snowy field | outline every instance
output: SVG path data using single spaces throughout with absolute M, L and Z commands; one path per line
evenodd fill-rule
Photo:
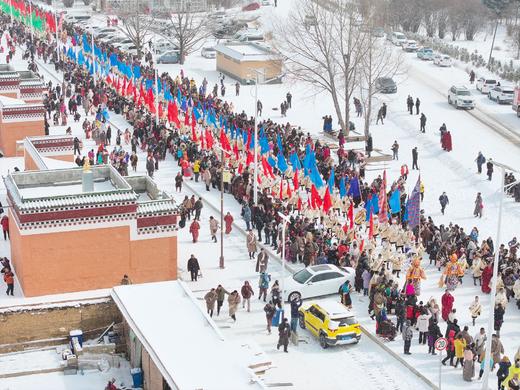
M 468 112 L 456 110 L 447 104 L 447 89 L 454 84 L 469 84 L 467 73 L 459 68 L 440 69 L 432 64 L 419 61 L 414 54 L 407 54 L 408 73 L 398 82 L 398 94 L 376 97 L 389 106 L 386 124 L 371 127 L 375 147 L 387 152 L 395 139 L 400 143 L 400 160 L 389 162 L 386 166 L 389 182 L 397 177 L 401 164 L 406 163 L 411 168 L 411 148 L 418 146 L 420 173 L 425 186 L 425 197 L 422 206 L 437 224 L 459 223 L 467 233 L 475 226 L 479 228 L 481 239 L 496 235 L 499 179 L 497 171 L 490 183 L 484 175 L 477 175 L 474 160 L 480 150 L 486 156 L 514 167 L 520 167 L 520 145 L 507 140 Z M 253 296 L 252 313 L 239 310 L 235 325 L 227 319 L 227 304 L 216 321 L 226 336 L 233 338 L 252 337 L 273 358 L 276 368 L 268 373 L 266 381 L 292 383 L 295 388 L 343 389 L 347 383 L 355 388 L 386 389 L 422 389 L 426 386 L 399 363 L 365 336 L 359 345 L 322 350 L 307 331 L 300 331 L 299 347 L 289 346 L 289 355 L 276 350 L 276 334 L 267 335 L 262 304 Z M 247 258 L 244 236 L 236 228 L 226 240 L 225 247 L 226 270 L 218 269 L 218 245 L 211 243 L 207 223 L 209 216 L 219 215 L 210 205 L 218 206 L 218 193 L 214 191 L 207 193 L 200 184 L 190 183 L 196 192 L 204 196 L 206 203 L 202 213 L 201 243 L 193 244 L 186 229 L 179 231 L 179 266 L 183 271 L 190 254 L 195 254 L 202 267 L 203 278 L 189 286 L 201 300 L 208 289 L 220 283 L 229 290 L 239 290 L 244 280 L 249 280 L 256 289 L 257 275 L 254 271 L 254 262 Z M 287 79 L 282 85 L 262 85 L 258 87 L 259 98 L 264 104 L 264 117 L 298 125 L 315 136 L 321 137 L 322 116 L 333 114 L 329 97 Z M 500 106 L 479 95 L 476 111 L 520 133 L 519 120 L 509 106 Z M 512 357 L 520 344 L 520 313 L 511 302 L 506 312 L 502 338 L 507 355 Z M 199 83 L 206 77 L 210 87 L 217 82 L 218 74 L 215 70 L 215 60 L 206 60 L 197 53 L 189 57 L 182 69 Z M 438 372 L 438 357 L 427 356 L 427 347 L 418 345 L 416 333 L 408 361 L 436 384 Z M 454 291 L 455 302 L 461 326 L 470 324 L 469 303 L 481 291 L 472 285 L 470 276 L 466 276 L 463 286 Z M 240 96 L 234 97 L 234 81 L 226 78 L 227 100 L 232 101 L 236 111 L 244 110 L 251 116 L 254 111 L 254 87 L 242 86 Z M 504 204 L 503 242 L 516 236 L 520 212 L 520 205 L 508 198 Z M 446 366 L 443 371 L 443 389 L 477 389 L 482 385 L 476 381 L 471 384 L 463 383 L 461 370 Z M 179 169 L 169 156 L 154 176 L 162 190 L 173 193 L 173 177 Z M 427 274 L 420 299 L 426 302 L 432 295 L 439 301 L 443 291 L 436 286 L 440 275 L 434 268 L 424 264 Z M 407 114 L 405 102 L 408 94 L 421 99 L 421 108 L 427 117 L 426 135 L 419 133 L 419 116 Z M 374 330 L 375 324 L 367 317 L 367 299 L 354 295 L 353 299 L 359 320 L 369 329 Z M 453 151 L 449 153 L 441 149 L 438 128 L 445 122 L 453 137 Z M 264 10 L 266 23 L 287 13 L 292 1 L 281 1 L 278 8 L 268 7 Z M 270 107 L 278 107 L 289 90 L 293 96 L 292 108 L 284 119 Z M 480 191 L 484 200 L 484 215 L 482 219 L 472 217 L 474 197 Z M 23 159 L 2 158 L 0 162 L 0 172 L 4 175 L 15 166 L 23 167 Z M 240 218 L 238 204 L 226 194 L 225 211 L 230 211 L 239 225 L 244 226 Z M 66 377 L 56 378 L 54 373 L 44 377 L 57 389 L 67 388 Z M 470 333 L 475 334 L 480 326 L 485 326 L 488 312 L 487 297 L 483 301 L 483 314 Z M 445 216 L 441 216 L 438 197 L 445 190 L 450 200 Z M 269 270 L 275 280 L 281 276 L 281 266 L 271 259 Z M 38 378 L 33 376 L 12 389 L 32 389 Z M 160 65 L 158 69 L 176 75 L 182 67 L 178 65 Z M 382 166 L 373 166 L 366 172 L 369 181 L 382 172 Z M 402 341 L 399 337 L 387 346 L 402 355 Z M 121 117 L 112 114 L 112 124 L 124 130 L 127 125 Z M 410 193 L 419 173 L 413 170 L 408 180 Z M 9 256 L 9 247 L 0 239 L 0 255 Z M 80 125 L 73 124 L 73 134 L 83 138 Z M 138 174 L 144 173 L 144 155 L 140 155 Z M 64 127 L 51 128 L 51 134 L 64 134 Z M 174 197 L 178 200 L 192 193 L 187 189 Z M 18 52 L 14 63 L 25 69 Z M 357 128 L 362 128 L 362 122 L 353 118 Z M 10 301 L 0 295 L 0 304 Z M 54 73 L 41 70 L 47 78 Z M 5 189 L 1 189 L 2 201 L 4 205 Z M 189 279 L 189 274 L 182 272 L 183 279 Z M 324 300 L 337 300 L 336 296 Z M 495 383 L 494 373 L 491 382 Z

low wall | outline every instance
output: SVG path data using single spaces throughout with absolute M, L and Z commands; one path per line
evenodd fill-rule
M 118 323 L 122 321 L 122 317 L 117 307 L 110 297 L 83 301 L 54 303 L 46 305 L 30 306 L 26 307 L 22 306 L 0 309 L 0 353 L 19 351 L 31 348 L 61 344 L 68 339 L 70 330 L 81 329 L 87 339 L 99 336 L 112 322 Z

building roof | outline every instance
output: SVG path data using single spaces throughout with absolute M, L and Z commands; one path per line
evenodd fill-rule
M 277 53 L 268 47 L 257 43 L 245 42 L 238 42 L 234 43 L 233 42 L 225 44 L 220 44 L 215 46 L 215 50 L 219 53 L 223 54 L 233 59 L 241 62 L 250 61 L 258 61 L 281 60 L 281 56 Z
M 0 95 L 0 104 L 2 107 L 11 106 L 23 106 L 28 104 L 23 100 L 15 98 L 9 97 L 2 95 Z
M 252 390 L 265 388 L 248 366 L 247 354 L 244 349 L 230 341 L 226 341 L 213 321 L 205 312 L 191 292 L 180 280 L 154 283 L 113 287 L 112 297 L 131 328 L 147 351 L 164 378 L 172 389 L 237 390 L 245 389 Z
M 91 167 L 94 179 L 94 192 L 83 192 L 81 182 L 83 169 L 79 168 L 57 169 L 41 171 L 34 171 L 11 173 L 4 180 L 6 187 L 14 202 L 20 210 L 28 210 L 102 203 L 123 202 L 128 201 L 133 202 L 137 201 L 137 196 L 129 185 L 112 166 L 105 165 Z

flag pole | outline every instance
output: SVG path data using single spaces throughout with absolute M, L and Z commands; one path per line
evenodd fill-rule
M 156 35 L 157 34 L 153 33 L 153 49 L 154 57 L 153 55 L 154 68 L 155 90 L 155 122 L 157 127 L 159 124 L 159 117 L 158 108 L 159 103 L 158 82 L 158 72 L 156 60 L 157 55 L 156 50 Z
M 95 53 L 94 31 L 94 30 L 92 27 L 91 32 L 91 43 L 92 49 L 91 47 L 92 53 L 92 59 L 93 65 L 92 63 L 93 69 L 93 74 L 94 86 L 96 86 L 97 82 L 96 66 Z
M 54 12 L 55 25 L 56 35 L 56 45 L 57 59 L 59 65 L 60 59 L 59 40 L 58 25 L 57 14 L 58 13 Z
M 34 29 L 33 24 L 32 7 L 32 2 L 29 2 L 29 12 L 30 16 L 31 34 L 31 42 L 35 41 L 34 40 Z

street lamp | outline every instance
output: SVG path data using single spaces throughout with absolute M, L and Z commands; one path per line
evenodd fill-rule
M 219 146 L 215 146 L 216 149 L 220 150 L 222 171 L 221 175 L 220 186 L 220 228 L 221 232 L 220 249 L 219 268 L 223 269 L 225 268 L 224 263 L 224 219 L 223 221 L 224 215 L 224 176 L 225 166 L 224 162 L 225 154 L 230 154 L 221 147 Z
M 281 246 L 282 244 L 281 257 L 282 266 L 281 283 L 281 288 L 282 308 L 283 311 L 283 305 L 285 301 L 284 297 L 285 293 L 285 282 L 284 282 L 286 270 L 285 246 L 286 236 L 286 228 L 288 223 L 290 223 L 290 218 L 286 215 L 278 211 L 278 216 L 282 219 L 283 223 L 282 234 L 282 241 Z
M 491 347 L 492 335 L 494 331 L 494 311 L 496 299 L 497 281 L 498 273 L 499 253 L 503 207 L 505 180 L 505 176 L 506 168 L 508 171 L 519 172 L 504 164 L 491 160 L 493 165 L 501 168 L 501 178 L 499 207 L 496 239 L 495 244 L 495 252 L 493 268 L 492 288 L 491 291 L 489 312 L 487 330 L 487 336 L 485 348 L 485 355 L 484 372 L 482 386 L 482 390 L 488 390 L 489 375 L 490 371 Z M 509 184 L 514 186 L 517 182 Z
M 261 74 L 265 76 L 264 72 L 254 68 L 249 68 L 247 69 L 255 73 L 255 83 L 254 114 L 255 112 L 254 119 L 254 177 L 253 190 L 254 192 L 253 197 L 254 205 L 257 206 L 258 204 L 258 158 L 257 154 L 258 140 L 258 124 L 257 126 L 258 118 L 258 86 L 259 80 L 258 75 Z M 264 83 L 268 83 L 277 79 L 276 77 L 268 80 L 263 80 Z

